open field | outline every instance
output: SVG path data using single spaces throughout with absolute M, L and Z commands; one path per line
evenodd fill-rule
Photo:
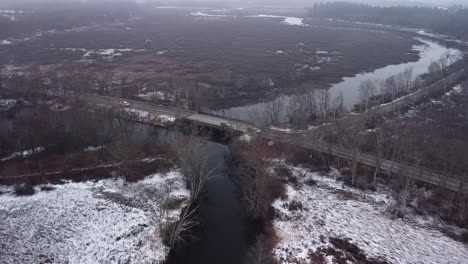
M 190 10 L 168 9 L 153 9 L 132 17 L 111 22 L 93 23 L 67 29 L 52 29 L 37 32 L 29 37 L 4 37 L 13 44 L 0 45 L 0 55 L 4 58 L 4 63 L 25 66 L 34 65 L 49 66 L 41 69 L 54 69 L 68 61 L 79 61 L 79 66 L 92 71 L 111 72 L 117 84 L 124 78 L 125 95 L 147 94 L 159 90 L 187 90 L 202 95 L 199 104 L 215 108 L 224 108 L 272 99 L 279 94 L 314 88 L 324 88 L 344 77 L 388 65 L 417 59 L 417 52 L 412 50 L 412 46 L 418 42 L 407 35 L 375 30 L 360 30 L 351 28 L 335 27 L 332 21 L 322 21 L 316 26 L 304 26 L 283 24 L 281 17 L 266 17 L 232 16 L 215 16 L 191 15 Z M 123 86 L 116 86 L 116 91 Z
M 289 166 L 294 176 L 298 178 L 298 184 L 287 184 L 287 199 L 277 199 L 273 205 L 276 211 L 276 218 L 274 222 L 280 241 L 274 251 L 279 263 L 435 263 L 462 263 L 467 259 L 468 253 L 463 243 L 447 236 L 444 231 L 450 230 L 455 233 L 460 233 L 464 230 L 442 222 L 438 217 L 418 212 L 416 205 L 422 202 L 416 198 L 411 202 L 412 206 L 404 219 L 394 218 L 390 212 L 397 202 L 392 193 L 384 186 L 379 186 L 375 192 L 357 190 L 344 185 L 340 180 L 341 175 L 336 169 L 328 173 L 320 172 L 313 172 L 300 167 Z M 421 197 L 429 196 L 433 193 L 423 189 Z

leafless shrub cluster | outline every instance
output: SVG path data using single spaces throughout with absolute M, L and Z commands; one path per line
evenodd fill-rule
M 271 247 L 269 246 L 271 243 L 265 235 L 261 234 L 257 236 L 255 241 L 248 251 L 247 250 L 246 257 L 244 263 L 245 264 L 270 264 L 274 263 L 274 259 L 271 253 Z
M 182 209 L 180 215 L 175 215 L 171 214 L 173 209 L 169 205 L 175 198 L 170 196 L 173 189 L 171 182 L 166 182 L 160 189 L 152 189 L 142 191 L 140 199 L 143 201 L 151 201 L 150 208 L 153 218 L 154 223 L 158 225 L 158 235 L 162 238 L 165 245 L 172 248 L 181 243 L 186 243 L 189 236 L 191 228 L 198 224 L 195 214 L 196 214 L 197 208 L 190 205 L 185 205 Z
M 195 134 L 198 132 L 191 132 L 191 134 L 185 135 L 180 135 L 171 140 L 170 145 L 170 149 L 172 150 L 175 161 L 182 171 L 183 174 L 186 178 L 188 186 L 191 192 L 191 201 L 196 201 L 203 189 L 204 185 L 210 177 L 213 172 L 216 168 L 208 168 L 208 163 L 206 147 L 206 142 Z
M 240 177 L 241 187 L 246 208 L 251 218 L 262 221 L 267 221 L 271 216 L 271 204 L 275 199 L 284 195 L 284 186 L 280 179 L 276 176 L 275 171 L 271 169 L 271 162 L 268 158 L 268 148 L 259 142 L 254 142 L 247 144 L 238 142 L 231 145 L 231 149 L 233 157 L 235 170 L 235 174 Z
M 324 123 L 331 119 L 338 118 L 348 111 L 347 110 L 344 104 L 344 99 L 342 93 L 332 99 L 329 90 L 322 89 L 320 90 L 314 90 L 304 94 L 299 92 L 287 98 L 283 97 L 267 104 L 263 116 L 263 120 L 258 121 L 265 127 L 272 125 L 278 125 L 286 123 L 294 127 L 303 128 L 311 124 Z

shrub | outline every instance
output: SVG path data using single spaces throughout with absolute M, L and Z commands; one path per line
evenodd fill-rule
M 19 196 L 22 196 L 33 195 L 35 192 L 34 188 L 30 180 L 28 180 L 23 183 L 16 184 L 14 190 L 15 194 Z

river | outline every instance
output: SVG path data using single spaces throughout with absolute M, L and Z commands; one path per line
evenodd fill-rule
M 428 72 L 429 65 L 434 61 L 438 60 L 442 55 L 448 52 L 456 56 L 462 56 L 459 50 L 448 48 L 435 42 L 420 38 L 415 38 L 421 43 L 412 48 L 419 52 L 420 59 L 414 62 L 403 63 L 395 65 L 391 65 L 368 72 L 358 74 L 352 77 L 344 77 L 341 82 L 333 84 L 329 89 L 331 101 L 342 93 L 344 104 L 348 109 L 352 109 L 354 105 L 359 102 L 359 87 L 362 82 L 369 79 L 379 83 L 390 77 L 401 73 L 410 67 L 414 68 L 413 77 L 416 78 L 421 75 Z M 208 111 L 215 114 L 237 119 L 254 122 L 262 119 L 268 107 L 274 103 L 279 101 L 284 105 L 288 105 L 291 100 L 292 96 L 282 95 L 272 101 L 264 102 L 243 106 L 213 111 Z
M 214 138 L 209 138 L 203 143 L 207 145 L 201 155 L 205 156 L 207 160 L 206 170 L 210 171 L 214 169 L 203 189 L 198 203 L 200 224 L 192 229 L 194 239 L 184 246 L 171 250 L 166 264 L 191 264 L 195 263 L 212 264 L 236 264 L 243 263 L 245 255 L 252 239 L 256 234 L 256 229 L 251 221 L 248 221 L 243 205 L 240 190 L 229 170 L 230 151 L 226 143 Z M 142 124 L 136 123 L 135 137 L 144 139 L 150 136 L 155 142 L 165 143 L 177 136 L 175 132 Z
M 169 263 L 186 264 L 200 263 L 207 264 L 238 264 L 244 262 L 244 257 L 248 247 L 248 237 L 249 225 L 245 217 L 238 187 L 229 176 L 227 160 L 230 154 L 227 146 L 225 145 L 213 142 L 208 142 L 206 153 L 200 153 L 207 156 L 209 169 L 216 168 L 215 172 L 205 186 L 199 204 L 199 208 L 201 224 L 196 227 L 194 231 L 196 239 L 185 247 L 175 251 L 175 255 L 171 256 Z

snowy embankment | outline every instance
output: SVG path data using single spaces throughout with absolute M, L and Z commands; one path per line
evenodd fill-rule
M 150 112 L 133 109 L 125 109 L 125 113 L 135 114 L 137 120 L 144 123 L 157 124 L 164 126 L 172 123 L 175 122 L 176 118 L 172 116 L 157 114 L 150 113 Z
M 290 167 L 293 175 L 300 178 L 297 186 L 287 185 L 287 200 L 276 200 L 273 205 L 276 212 L 276 217 L 274 225 L 280 240 L 273 252 L 280 263 L 315 263 L 311 254 L 320 255 L 323 260 L 331 262 L 335 257 L 337 250 L 343 257 L 349 254 L 342 248 L 336 247 L 335 238 L 347 240 L 361 249 L 367 258 L 394 263 L 438 263 L 467 263 L 468 257 L 468 250 L 463 244 L 452 239 L 440 232 L 438 227 L 444 224 L 434 218 L 412 215 L 404 219 L 393 219 L 386 209 L 396 202 L 386 190 L 381 188 L 377 192 L 361 191 L 344 186 L 342 182 L 337 181 L 340 172 L 334 171 L 327 174 L 312 172 L 296 167 Z
M 17 197 L 12 194 L 11 188 L 0 186 L 0 263 L 160 263 L 165 259 L 168 249 L 162 242 L 153 212 L 159 198 L 157 194 L 168 191 L 171 198 L 182 200 L 189 196 L 189 192 L 185 188 L 183 177 L 178 171 L 172 171 L 164 175 L 158 174 L 149 176 L 144 180 L 137 183 L 127 183 L 120 179 L 114 180 L 103 180 L 96 182 L 71 183 L 49 186 L 54 189 L 47 191 L 38 191 L 32 196 Z M 170 210 L 171 221 L 178 219 L 181 208 Z

